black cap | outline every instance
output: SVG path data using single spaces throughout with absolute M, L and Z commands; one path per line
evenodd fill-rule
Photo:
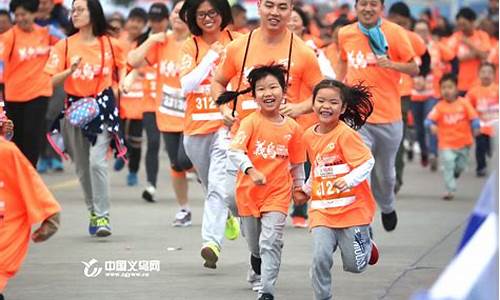
M 167 7 L 164 3 L 158 2 L 151 4 L 148 15 L 150 20 L 155 21 L 160 21 L 164 19 L 168 19 L 169 17 L 169 11 Z

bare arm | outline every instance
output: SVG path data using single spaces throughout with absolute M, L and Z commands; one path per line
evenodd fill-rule
M 76 69 L 81 61 L 81 57 L 74 57 L 69 68 L 59 73 L 53 75 L 51 79 L 52 80 L 52 84 L 54 87 L 63 83 Z
M 131 65 L 134 69 L 139 67 L 144 66 L 148 63 L 145 58 L 150 50 L 156 43 L 165 41 L 167 36 L 165 32 L 160 32 L 162 33 L 151 34 L 145 42 L 135 49 L 129 52 L 127 59 L 129 65 Z

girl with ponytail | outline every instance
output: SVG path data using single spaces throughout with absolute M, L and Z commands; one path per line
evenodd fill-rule
M 316 299 L 332 299 L 331 269 L 333 264 L 333 253 L 338 247 L 342 253 L 343 269 L 348 272 L 357 273 L 363 272 L 369 264 L 374 265 L 378 259 L 378 249 L 371 239 L 369 229 L 376 209 L 375 202 L 367 179 L 374 165 L 374 160 L 370 151 L 356 131 L 363 126 L 373 110 L 372 96 L 368 88 L 361 83 L 350 87 L 336 80 L 323 80 L 313 89 L 313 110 L 318 115 L 319 123 L 309 128 L 305 133 L 303 138 L 312 167 L 309 179 L 303 186 L 294 189 L 293 195 L 296 202 L 305 203 L 310 199 L 309 218 L 313 244 L 312 283 Z

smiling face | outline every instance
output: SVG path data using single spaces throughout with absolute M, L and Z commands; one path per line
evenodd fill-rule
M 341 98 L 340 91 L 338 88 L 332 87 L 330 88 L 323 88 L 318 91 L 314 100 L 313 109 L 318 116 L 320 123 L 329 125 L 338 123 L 341 114 L 345 113 L 345 107 Z
M 449 102 L 452 102 L 456 100 L 458 96 L 458 89 L 456 83 L 451 80 L 446 80 L 441 83 L 440 88 L 441 94 L 443 98 L 444 99 Z
M 15 13 L 15 22 L 19 27 L 21 29 L 24 31 L 29 31 L 31 30 L 34 23 L 35 17 L 36 15 L 33 13 L 20 6 L 15 9 L 14 15 Z
M 213 33 L 219 31 L 222 23 L 222 18 L 219 12 L 211 5 L 209 1 L 204 1 L 206 2 L 201 3 L 199 7 L 197 8 L 196 13 L 196 23 L 199 28 L 205 33 Z
M 271 31 L 279 32 L 285 29 L 288 25 L 291 15 L 292 11 L 292 7 L 291 0 L 260 0 L 258 4 L 258 9 L 261 21 L 261 28 Z
M 174 31 L 188 31 L 188 29 L 187 24 L 182 21 L 179 15 L 179 13 L 184 3 L 184 1 L 180 1 L 174 7 L 170 16 L 170 22 Z
M 263 113 L 279 113 L 279 108 L 281 104 L 283 97 L 283 90 L 277 78 L 271 75 L 268 75 L 263 78 L 257 81 L 255 87 L 255 100 L 259 105 Z
M 75 28 L 80 29 L 86 26 L 90 26 L 90 13 L 88 9 L 87 1 L 85 0 L 76 0 L 73 2 L 73 6 L 71 14 L 71 18 Z
M 384 7 L 381 0 L 359 0 L 355 7 L 358 18 L 360 23 L 366 27 L 370 27 L 375 26 L 382 14 Z
M 301 37 L 303 33 L 305 28 L 304 29 L 304 24 L 302 19 L 300 15 L 295 11 L 292 11 L 289 23 L 288 24 L 288 28 L 297 35 Z

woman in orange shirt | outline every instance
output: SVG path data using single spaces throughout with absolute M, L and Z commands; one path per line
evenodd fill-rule
M 202 245 L 201 256 L 205 259 L 204 267 L 215 269 L 224 236 L 231 240 L 237 238 L 239 234 L 239 225 L 235 218 L 230 216 L 228 208 L 224 201 L 226 193 L 223 183 L 226 178 L 226 153 L 229 142 L 229 135 L 227 129 L 223 126 L 222 115 L 210 94 L 211 80 L 216 67 L 220 62 L 224 54 L 226 45 L 241 34 L 224 30 L 232 20 L 229 3 L 225 0 L 187 0 L 181 8 L 180 17 L 188 26 L 193 37 L 186 40 L 182 49 L 180 81 L 182 90 L 186 98 L 186 103 L 184 129 L 184 144 L 187 155 L 193 164 L 206 193 L 202 226 Z
M 104 237 L 111 235 L 111 228 L 109 218 L 110 209 L 107 152 L 110 145 L 115 148 L 118 156 L 122 157 L 126 153 L 120 133 L 120 129 L 117 105 L 112 87 L 115 75 L 122 79 L 125 74 L 125 61 L 123 52 L 119 45 L 118 41 L 107 36 L 107 28 L 101 4 L 98 0 L 74 0 L 72 9 L 71 24 L 75 28 L 68 38 L 56 44 L 52 50 L 49 60 L 45 68 L 45 72 L 51 75 L 53 86 L 64 82 L 64 89 L 68 96 L 66 102 L 66 109 L 71 108 L 78 100 L 92 98 L 99 107 L 99 114 L 89 122 L 78 127 L 70 125 L 65 119 L 64 126 L 65 140 L 69 145 L 68 149 L 76 167 L 76 171 L 84 193 L 85 199 L 90 215 L 89 234 L 93 236 Z
M 378 261 L 378 251 L 370 236 L 370 226 L 376 209 L 374 197 L 367 179 L 374 165 L 374 159 L 369 148 L 365 145 L 359 134 L 355 131 L 363 125 L 373 109 L 371 94 L 365 86 L 360 85 L 349 87 L 338 81 L 324 80 L 315 87 L 313 94 L 313 108 L 319 119 L 319 124 L 310 127 L 303 136 L 303 140 L 306 145 L 308 156 L 312 162 L 311 174 L 306 184 L 294 190 L 294 198 L 298 201 L 307 201 L 310 197 L 310 226 L 313 238 L 312 284 L 314 291 L 315 299 L 332 299 L 331 282 L 331 269 L 333 265 L 333 254 L 339 246 L 342 256 L 343 270 L 357 274 L 363 272 L 368 264 L 373 265 Z
M 12 0 L 10 4 L 10 11 L 16 15 L 16 24 L 2 36 L 4 49 L 2 58 L 5 66 L 4 76 L 5 82 L 5 100 L 7 115 L 15 124 L 13 141 L 34 166 L 36 164 L 41 150 L 44 131 L 45 116 L 48 105 L 48 100 L 53 91 L 49 76 L 42 71 L 48 59 L 51 46 L 58 41 L 51 33 L 48 28 L 42 28 L 34 23 L 39 1 L 35 0 L 24 1 L 20 0 Z
M 265 300 L 274 299 L 274 285 L 278 276 L 283 244 L 283 232 L 293 187 L 300 187 L 304 181 L 304 175 L 305 149 L 301 143 L 302 130 L 299 124 L 291 118 L 280 115 L 280 106 L 285 95 L 286 83 L 285 77 L 286 69 L 280 65 L 258 66 L 250 72 L 247 78 L 251 88 L 238 92 L 242 95 L 251 91 L 260 109 L 243 119 L 237 133 L 233 139 L 227 156 L 239 170 L 236 188 L 236 202 L 242 225 L 243 232 L 251 254 L 250 262 L 253 270 L 256 274 L 261 276 L 262 287 L 259 299 Z M 227 95 L 235 92 L 226 92 Z

